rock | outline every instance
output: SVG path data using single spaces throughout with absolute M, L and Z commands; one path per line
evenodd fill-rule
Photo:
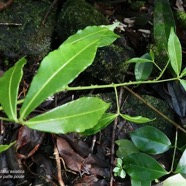
M 124 112 L 132 116 L 140 116 L 147 117 L 151 119 L 156 118 L 155 120 L 146 124 L 142 125 L 135 125 L 136 128 L 148 125 L 153 126 L 157 128 L 163 132 L 170 137 L 172 136 L 172 130 L 173 126 L 166 120 L 163 118 L 158 114 L 147 106 L 134 96 L 132 95 L 130 95 L 128 99 L 126 101 L 122 109 L 123 111 Z M 168 117 L 168 118 L 173 119 L 174 117 L 174 116 L 166 102 L 160 99 L 156 98 L 152 96 L 147 95 L 143 95 L 142 98 L 148 103 L 149 103 L 157 109 Z
M 0 24 L 1 22 L 0 29 L 0 65 L 6 58 L 6 61 L 17 60 L 21 57 L 26 56 L 28 57 L 30 61 L 38 62 L 40 60 L 49 52 L 51 43 L 51 37 L 55 23 L 55 8 L 52 9 L 49 16 L 44 25 L 41 24 L 51 4 L 50 0 L 40 1 L 26 0 L 28 1 L 20 0 L 15 0 L 12 5 L 5 10 L 0 13 Z
M 68 0 L 65 4 L 60 14 L 58 19 L 56 28 L 57 38 L 60 42 L 59 41 L 59 45 L 71 35 L 77 32 L 78 30 L 83 29 L 87 26 L 94 25 L 108 25 L 109 22 L 104 16 L 88 3 L 84 0 Z M 120 45 L 113 44 L 107 47 L 102 48 L 98 50 L 95 61 L 86 71 L 92 76 L 98 79 L 107 83 L 121 82 L 129 66 L 124 63 L 129 58 L 133 57 L 134 53 L 132 49 L 124 44 L 124 42 L 120 42 Z

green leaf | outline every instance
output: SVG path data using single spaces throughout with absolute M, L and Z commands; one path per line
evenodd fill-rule
M 22 69 L 25 63 L 26 63 L 26 59 L 25 58 L 21 58 L 16 64 L 7 71 L 4 74 L 0 79 L 0 88 L 1 86 L 0 93 L 0 102 L 3 108 L 9 119 L 11 119 L 15 121 L 16 123 L 17 119 L 17 101 L 19 85 L 22 77 L 23 73 Z
M 179 79 L 179 81 L 186 92 L 186 80 L 182 79 Z
M 133 58 L 125 62 L 128 63 L 141 63 L 154 62 L 152 60 L 143 58 Z
M 134 143 L 129 140 L 125 139 L 123 139 L 119 140 L 115 141 L 115 142 L 119 147 L 117 151 L 116 152 L 117 157 L 122 158 L 123 158 L 128 155 L 139 152 L 139 151 L 135 145 L 134 144 Z
M 152 62 L 153 64 L 153 61 L 151 57 L 148 53 L 145 53 L 144 55 L 139 58 L 134 58 L 130 59 L 125 63 L 141 63 Z
M 185 149 L 179 161 L 179 162 L 175 171 L 176 173 L 185 174 L 186 176 L 186 149 Z
M 146 154 L 142 153 L 136 153 L 128 156 L 123 159 L 124 163 L 124 168 L 129 176 L 133 179 L 141 181 L 145 181 L 145 182 L 154 180 L 167 174 L 168 174 L 168 172 L 160 166 L 160 164 L 150 156 Z
M 99 26 L 89 26 L 84 29 L 85 30 L 80 30 L 75 34 L 69 37 L 63 44 L 69 43 L 72 44 L 85 40 L 88 40 L 90 42 L 97 40 L 98 38 L 102 38 L 98 43 L 98 47 L 102 47 L 108 45 L 109 45 L 117 38 L 119 38 L 119 36 L 112 32 L 116 27 L 118 24 L 117 22 L 116 24 L 104 26 L 105 25 Z
M 16 143 L 14 142 L 13 142 L 8 145 L 0 145 L 0 153 L 7 150 L 9 148 L 14 144 Z
M 177 76 L 179 76 L 181 70 L 182 64 L 182 51 L 180 42 L 178 38 L 175 33 L 173 28 L 171 28 L 171 30 L 168 42 L 168 52 L 170 60 L 170 63 L 173 69 Z
M 186 184 L 186 179 L 182 176 L 179 174 L 175 174 L 177 175 L 174 175 L 168 178 L 164 181 L 163 182 L 162 186 L 185 186 Z
M 166 55 L 168 39 L 169 38 L 170 30 L 171 27 L 175 28 L 175 26 L 174 17 L 168 0 L 155 0 L 154 17 L 153 30 L 154 28 L 154 39 L 159 52 L 162 54 Z
M 111 40 L 113 42 L 118 36 L 108 29 L 104 27 L 100 27 L 103 29 L 103 34 L 98 34 L 96 40 L 90 40 L 86 38 L 79 41 L 80 42 L 62 44 L 58 49 L 54 51 L 49 53 L 49 55 L 44 58 L 37 73 L 32 82 L 29 90 L 22 107 L 20 111 L 20 121 L 27 117 L 30 112 L 32 111 L 49 96 L 61 90 L 64 90 L 68 85 L 71 82 L 83 71 L 92 63 L 96 53 L 97 47 L 101 46 L 110 44 Z M 86 37 L 83 35 L 82 33 L 82 37 Z
M 151 154 L 159 154 L 164 152 L 170 149 L 171 145 L 171 143 L 167 136 L 162 132 L 158 129 L 154 127 L 150 126 L 146 126 L 138 129 L 133 132 L 130 133 L 131 139 L 138 149 L 144 152 Z
M 155 117 L 154 119 L 150 119 L 145 117 L 139 116 L 132 116 L 125 114 L 121 114 L 121 117 L 126 120 L 137 124 L 142 124 L 150 122 L 155 120 Z
M 24 122 L 23 124 L 27 125 L 29 128 L 45 132 L 56 133 L 61 133 L 76 132 L 80 133 L 85 131 L 87 129 L 93 128 L 97 123 L 109 106 L 109 104 L 98 98 L 92 97 L 83 97 L 79 99 L 68 103 L 54 109 L 48 112 L 30 119 L 30 120 Z
M 180 75 L 181 78 L 186 76 L 186 68 L 184 68 Z
M 122 167 L 122 163 L 123 163 L 121 158 L 117 158 L 117 161 L 116 166 L 118 167 Z
M 131 179 L 131 185 L 134 186 L 151 186 L 151 181 L 141 181 L 133 179 Z
M 106 112 L 94 127 L 86 130 L 81 134 L 84 135 L 91 135 L 95 134 L 103 129 L 109 125 L 117 116 L 117 114 L 107 113 Z
M 152 71 L 153 67 L 153 63 L 149 62 L 145 63 L 136 63 L 135 65 L 135 69 L 134 71 L 136 80 L 139 81 L 143 81 L 148 79 Z

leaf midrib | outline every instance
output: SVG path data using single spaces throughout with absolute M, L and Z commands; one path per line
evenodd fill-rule
M 54 77 L 67 65 L 76 57 L 90 46 L 99 41 L 100 40 L 97 40 L 91 43 L 81 50 L 75 55 L 71 58 L 62 66 L 45 82 L 41 88 L 32 98 L 23 111 L 20 117 L 21 119 L 25 117 L 24 116 L 26 112 L 30 106 L 34 101 L 40 93 L 53 78 Z
M 43 120 L 33 121 L 28 121 L 24 123 L 29 124 L 36 124 L 39 123 L 37 122 L 42 123 L 50 121 L 58 121 L 66 119 L 69 119 L 75 117 L 73 118 L 78 117 L 84 115 L 92 114 L 92 113 L 100 111 L 106 108 L 106 107 L 106 106 L 99 109 L 93 110 L 88 112 L 84 112 L 79 114 L 72 115 L 59 118 L 55 117 L 55 118 Z M 35 119 L 37 118 L 32 118 Z

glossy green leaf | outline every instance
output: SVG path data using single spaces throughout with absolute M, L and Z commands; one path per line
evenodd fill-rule
M 14 142 L 13 142 L 8 145 L 0 145 L 0 153 L 7 150 L 9 148 L 14 144 L 16 143 Z
M 120 139 L 122 140 L 118 140 L 114 142 L 118 145 L 118 150 L 116 152 L 117 157 L 122 158 L 123 158 L 128 155 L 139 152 L 139 151 L 135 145 L 134 144 L 134 143 L 129 140 L 125 139 Z
M 106 112 L 94 127 L 86 130 L 81 134 L 86 135 L 91 135 L 95 134 L 103 129 L 109 125 L 117 116 L 117 114 L 107 113 Z
M 9 118 L 9 119 L 13 119 L 16 123 L 17 119 L 17 99 L 19 86 L 23 73 L 22 69 L 25 63 L 26 63 L 26 59 L 24 58 L 22 58 L 12 67 L 4 73 L 4 74 L 0 79 L 0 102 L 3 108 L 3 109 Z
M 173 28 L 171 28 L 171 30 L 168 42 L 168 52 L 170 60 L 170 63 L 173 69 L 177 76 L 179 76 L 181 70 L 182 64 L 182 50 L 180 42 L 178 38 L 175 33 Z
M 83 71 L 92 63 L 96 53 L 97 47 L 101 46 L 110 44 L 112 40 L 112 42 L 117 38 L 117 35 L 108 29 L 105 31 L 106 27 L 101 27 L 103 30 L 103 35 L 98 34 L 98 37 L 94 40 L 90 40 L 86 38 L 79 41 L 80 42 L 62 44 L 58 49 L 54 51 L 49 53 L 49 55 L 44 58 L 36 75 L 33 80 L 20 112 L 20 120 L 26 118 L 31 111 L 32 111 L 49 96 L 59 91 L 64 89 L 71 82 Z M 81 37 L 85 37 L 84 35 Z M 112 39 L 111 38 L 112 35 Z
M 98 46 L 98 47 L 107 46 L 105 45 L 110 45 L 113 41 L 114 40 L 119 37 L 119 36 L 115 34 L 112 32 L 116 27 L 119 24 L 117 23 L 114 24 L 105 26 L 106 25 L 100 26 L 89 26 L 84 29 L 85 30 L 80 30 L 75 34 L 69 37 L 63 44 L 64 44 L 68 43 L 73 44 L 80 41 L 84 40 L 88 40 L 90 42 L 97 40 L 99 38 L 103 38 L 99 41 Z
M 170 149 L 171 145 L 171 143 L 167 136 L 162 132 L 158 129 L 154 127 L 150 126 L 146 126 L 138 129 L 133 132 L 130 133 L 131 139 L 138 149 L 144 152 L 151 154 L 159 154 L 164 152 Z
M 155 0 L 154 17 L 153 27 L 154 31 L 154 37 L 155 43 L 160 53 L 166 55 L 168 38 L 169 38 L 170 30 L 171 27 L 175 28 L 175 26 L 174 17 L 168 0 Z
M 152 72 L 153 67 L 153 63 L 149 62 L 145 63 L 136 63 L 135 65 L 135 69 L 134 71 L 136 80 L 138 81 L 142 81 L 147 80 Z
M 132 116 L 125 114 L 121 114 L 122 118 L 128 121 L 138 124 L 142 124 L 150 122 L 155 120 L 155 117 L 154 119 L 150 119 L 145 117 L 139 116 Z
M 186 75 L 186 68 L 184 68 L 180 75 L 180 77 L 185 77 Z
M 124 163 L 124 168 L 129 176 L 133 179 L 141 181 L 151 181 L 161 177 L 169 173 L 164 169 L 161 166 L 157 161 L 150 156 L 146 154 L 142 153 L 136 153 L 128 156 L 123 159 Z
M 151 181 L 141 181 L 133 179 L 131 179 L 131 186 L 151 186 Z
M 186 149 L 185 149 L 179 161 L 179 162 L 175 171 L 176 173 L 185 174 L 186 176 Z
M 27 125 L 29 128 L 45 132 L 56 133 L 63 133 L 76 132 L 81 133 L 85 131 L 87 129 L 93 128 L 95 126 L 109 106 L 109 104 L 98 98 L 92 97 L 83 97 L 79 99 L 68 103 L 54 109 L 50 111 L 30 119 L 30 120 L 24 122 L 23 124 Z
M 153 62 L 152 60 L 143 58 L 133 58 L 129 60 L 125 63 L 140 63 Z
M 164 181 L 163 182 L 161 185 L 164 186 L 185 186 L 186 184 L 186 180 L 181 174 L 177 174 L 175 175 L 174 175 L 168 178 Z
M 179 81 L 186 92 L 186 80 L 182 79 L 179 79 Z

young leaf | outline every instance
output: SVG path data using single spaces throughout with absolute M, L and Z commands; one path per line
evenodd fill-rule
M 186 92 L 186 80 L 182 79 L 179 79 L 179 81 Z
M 126 120 L 137 124 L 142 124 L 150 122 L 155 120 L 155 117 L 154 119 L 150 119 L 145 117 L 139 116 L 132 116 L 125 114 L 121 114 L 121 117 Z
M 185 174 L 186 176 L 186 149 L 185 149 L 179 161 L 179 162 L 175 171 L 176 173 Z
M 14 142 L 13 142 L 8 145 L 0 145 L 0 153 L 7 150 L 9 148 L 14 144 L 16 143 Z
M 20 82 L 23 74 L 22 69 L 25 63 L 26 63 L 26 59 L 25 58 L 21 58 L 16 64 L 7 71 L 4 74 L 0 79 L 0 102 L 3 108 L 9 119 L 11 119 L 15 121 L 17 121 L 17 100 L 19 85 Z
M 170 60 L 170 63 L 173 69 L 177 76 L 179 76 L 181 70 L 182 64 L 182 51 L 180 42 L 178 38 L 175 33 L 173 28 L 171 28 L 170 34 L 168 42 L 168 52 Z
M 154 127 L 149 126 L 145 126 L 138 129 L 133 132 L 130 133 L 131 138 L 133 142 L 139 150 L 140 150 L 147 153 L 152 154 L 158 154 L 162 153 L 166 151 L 171 148 L 171 143 L 167 136 L 162 132 L 156 128 Z
M 85 136 L 90 135 L 91 135 L 95 134 L 103 129 L 109 125 L 117 116 L 117 114 L 107 113 L 106 112 L 94 127 L 86 130 L 81 134 L 83 135 L 87 135 Z
M 24 122 L 25 125 L 32 129 L 41 131 L 45 132 L 56 133 L 61 133 L 76 132 L 81 133 L 85 131 L 87 129 L 93 128 L 95 126 L 109 106 L 109 104 L 98 98 L 92 97 L 83 97 L 79 99 L 74 101 L 73 101 L 61 106 L 54 109 L 48 112 L 30 119 L 30 120 Z
M 137 180 L 141 181 L 145 181 L 145 182 L 154 180 L 167 174 L 169 173 L 164 169 L 163 169 L 159 163 L 150 156 L 146 154 L 142 153 L 136 153 L 128 156 L 123 159 L 124 163 L 124 168 L 131 178 Z
M 168 178 L 164 181 L 163 180 L 162 186 L 185 186 L 186 184 L 186 180 L 181 174 L 178 174 L 174 175 Z
M 145 63 L 136 63 L 135 65 L 135 69 L 134 71 L 136 80 L 139 81 L 143 81 L 148 79 L 152 71 L 153 67 L 153 63 L 149 62 Z
M 96 53 L 97 47 L 99 47 L 101 42 L 102 46 L 114 41 L 117 37 L 113 32 L 109 30 L 106 35 L 105 27 L 102 27 L 103 31 L 103 35 L 98 34 L 98 37 L 94 40 L 88 40 L 87 38 L 83 39 L 78 42 L 72 43 L 66 42 L 68 43 L 63 44 L 56 50 L 52 52 L 47 56 L 43 60 L 38 71 L 31 84 L 31 86 L 26 97 L 22 107 L 20 111 L 20 121 L 27 117 L 30 112 L 34 110 L 37 106 L 49 96 L 63 89 L 79 75 L 83 71 L 92 63 Z M 111 36 L 110 32 L 113 33 L 111 40 Z M 108 38 L 109 42 L 106 42 Z M 84 35 L 81 37 L 85 37 Z
M 134 143 L 129 140 L 125 139 L 123 139 L 119 140 L 115 141 L 115 142 L 119 147 L 116 153 L 117 157 L 122 158 L 123 158 L 128 155 L 139 152 L 139 151 L 134 144 Z

